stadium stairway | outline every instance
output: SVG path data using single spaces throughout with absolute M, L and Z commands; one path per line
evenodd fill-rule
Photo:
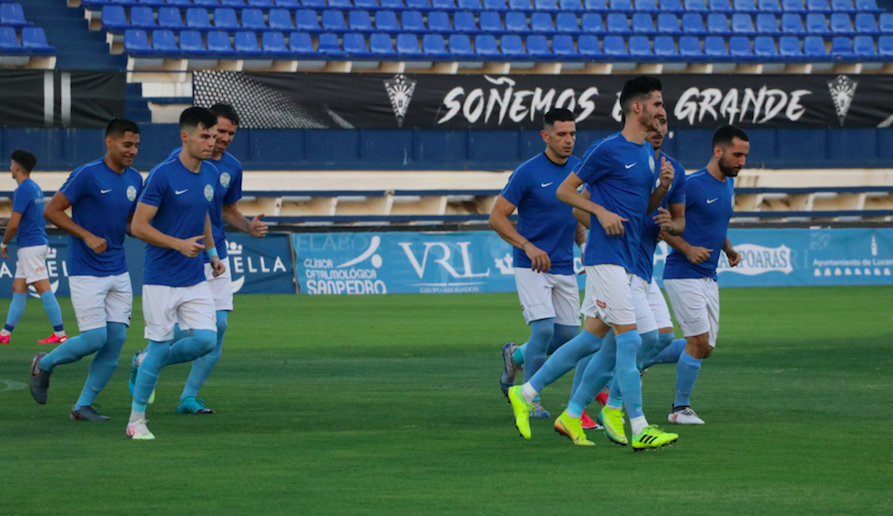
M 66 7 L 64 0 L 29 0 L 21 3 L 27 20 L 45 29 L 48 43 L 56 48 L 57 55 L 56 68 L 64 70 L 122 70 L 126 68 L 127 61 L 125 56 L 109 55 L 105 33 L 92 32 L 88 30 L 88 21 L 84 18 L 84 7 L 74 9 Z

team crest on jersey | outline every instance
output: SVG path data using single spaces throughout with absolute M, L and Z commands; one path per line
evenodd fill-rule
M 652 173 L 654 173 L 655 169 L 655 162 L 653 156 L 649 156 L 649 166 Z
M 207 184 L 204 188 L 204 195 L 205 197 L 209 202 L 213 200 L 214 191 L 213 187 L 209 184 Z
M 231 175 L 227 172 L 223 172 L 220 177 L 220 184 L 225 188 L 229 188 L 231 181 Z
M 130 185 L 126 190 L 126 195 L 128 200 L 131 202 L 135 201 L 137 196 L 137 192 L 136 188 L 132 185 Z

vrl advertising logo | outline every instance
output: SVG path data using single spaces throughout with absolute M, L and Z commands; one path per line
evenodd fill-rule
M 437 265 L 438 271 L 434 273 L 440 278 L 444 271 L 452 281 L 441 281 L 417 283 L 412 285 L 422 287 L 419 292 L 426 293 L 455 292 L 480 292 L 479 286 L 485 284 L 487 281 L 460 281 L 463 280 L 490 277 L 490 267 L 483 272 L 473 272 L 472 258 L 469 248 L 471 242 L 467 241 L 451 243 L 434 241 L 436 242 L 422 242 L 421 263 L 413 250 L 413 242 L 401 242 L 397 244 L 401 247 L 420 280 L 425 280 L 429 257 L 433 258 L 431 262 Z M 453 252 L 457 248 L 461 258 L 461 266 L 453 264 Z

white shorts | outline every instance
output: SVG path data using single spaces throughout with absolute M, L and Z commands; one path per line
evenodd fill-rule
M 213 275 L 213 270 L 209 262 L 204 265 L 205 276 L 211 290 L 216 311 L 233 311 L 233 296 L 229 256 L 222 260 L 226 268 L 225 272 L 221 275 L 215 278 Z
M 643 334 L 658 330 L 658 328 L 650 302 L 651 291 L 650 286 L 644 279 L 634 275 L 631 280 L 630 288 L 636 317 L 636 324 L 638 333 Z
M 607 324 L 622 325 L 635 324 L 637 320 L 631 293 L 630 284 L 634 276 L 618 265 L 596 265 L 585 267 L 587 277 L 586 282 L 585 296 L 581 312 L 588 317 L 597 317 Z
M 207 282 L 203 282 L 189 287 L 172 287 L 160 285 L 143 285 L 143 312 L 146 325 L 145 338 L 155 341 L 162 342 L 173 339 L 174 333 L 174 325 L 179 323 L 181 330 L 206 330 L 217 331 L 216 314 L 211 292 Z
M 78 322 L 78 326 L 81 333 L 91 330 L 105 327 L 108 322 L 122 323 L 130 326 L 132 314 L 132 300 L 133 296 L 129 272 L 117 275 L 100 277 L 79 275 L 70 277 L 69 282 L 72 302 Z
M 669 328 L 673 328 L 673 325 L 668 306 L 666 300 L 657 283 L 656 279 L 653 278 L 650 287 L 651 291 L 649 297 L 649 301 L 658 329 Z
M 40 280 L 45 280 L 49 278 L 46 263 L 46 258 L 48 250 L 48 245 L 39 245 L 37 246 L 31 246 L 18 249 L 15 276 L 16 279 L 25 279 L 27 284 L 32 284 Z
M 673 308 L 676 319 L 685 337 L 691 337 L 708 333 L 710 346 L 715 348 L 719 325 L 719 298 L 718 283 L 710 278 L 700 278 L 698 279 L 669 279 L 664 281 L 665 287 Z
M 575 275 L 562 275 L 536 272 L 526 268 L 514 268 L 514 274 L 523 315 L 528 325 L 533 321 L 549 318 L 555 318 L 555 324 L 574 326 L 580 326 L 580 303 L 578 286 Z

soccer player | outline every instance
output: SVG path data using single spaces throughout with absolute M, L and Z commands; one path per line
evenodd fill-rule
M 105 140 L 107 150 L 105 156 L 75 170 L 46 207 L 44 215 L 50 222 L 69 233 L 69 279 L 72 301 L 81 334 L 66 341 L 49 353 L 38 353 L 32 363 L 31 393 L 39 404 L 46 404 L 50 377 L 56 366 L 73 362 L 95 353 L 86 383 L 70 414 L 71 420 L 106 421 L 110 418 L 96 412 L 92 405 L 116 369 L 132 314 L 132 290 L 123 245 L 143 181 L 139 172 L 130 167 L 137 154 L 140 140 L 140 128 L 128 119 L 114 119 L 107 126 Z M 72 212 L 71 218 L 65 213 L 70 207 Z
M 52 290 L 46 265 L 46 258 L 48 250 L 48 241 L 43 213 L 44 209 L 44 195 L 40 187 L 29 177 L 38 160 L 33 154 L 24 150 L 17 150 L 12 153 L 10 170 L 18 185 L 13 195 L 12 216 L 5 222 L 6 230 L 0 245 L 0 256 L 5 259 L 9 259 L 8 246 L 13 237 L 17 238 L 18 247 L 16 268 L 12 290 L 13 298 L 9 308 L 6 324 L 0 332 L 0 344 L 9 344 L 11 333 L 24 313 L 29 285 L 33 286 L 42 300 L 45 310 L 53 327 L 53 334 L 48 338 L 37 342 L 41 344 L 56 344 L 65 342 L 67 338 L 64 328 L 60 306 Z
M 212 294 L 205 277 L 201 252 L 204 248 L 209 254 L 211 266 L 217 276 L 224 272 L 224 264 L 217 255 L 209 215 L 219 174 L 212 164 L 206 162 L 211 156 L 215 144 L 217 116 L 206 108 L 193 107 L 184 110 L 180 118 L 182 150 L 179 155 L 156 166 L 147 179 L 133 218 L 132 234 L 147 243 L 144 266 L 143 311 L 146 324 L 145 334 L 149 342 L 135 382 L 132 412 L 125 433 L 133 439 L 155 439 L 146 426 L 145 412 L 148 401 L 155 388 L 160 370 L 166 364 L 186 362 L 205 355 L 215 348 L 217 327 Z M 192 335 L 174 341 L 176 323 Z
M 679 436 L 661 431 L 657 426 L 648 424 L 641 407 L 641 390 L 636 363 L 636 354 L 641 341 L 636 330 L 636 319 L 630 287 L 645 216 L 658 206 L 673 178 L 673 168 L 669 162 L 663 162 L 656 188 L 654 150 L 646 140 L 647 131 L 658 129 L 658 120 L 666 117 L 661 94 L 662 85 L 657 78 L 642 76 L 625 82 L 620 101 L 625 120 L 623 131 L 592 144 L 576 168 L 558 187 L 557 198 L 596 217 L 599 223 L 592 225 L 584 256 L 587 279 L 582 313 L 586 316 L 583 332 L 555 352 L 541 369 L 524 385 L 510 388 L 509 395 L 519 432 L 525 438 L 530 439 L 529 415 L 532 401 L 541 389 L 574 367 L 580 359 L 597 351 L 589 362 L 571 403 L 556 421 L 555 429 L 580 445 L 594 445 L 585 438 L 580 419 L 587 404 L 577 403 L 577 394 L 601 378 L 610 379 L 616 366 L 616 377 L 631 417 L 634 449 L 656 448 L 675 441 Z M 585 182 L 589 187 L 593 200 L 586 200 L 577 190 Z M 611 329 L 616 334 L 616 345 L 602 345 Z
M 530 339 L 524 346 L 525 380 L 536 373 L 545 361 L 548 354 L 579 333 L 579 292 L 574 271 L 574 242 L 582 248 L 586 241 L 585 231 L 572 214 L 572 207 L 558 200 L 555 195 L 558 187 L 580 160 L 572 155 L 576 137 L 575 118 L 571 110 L 554 109 L 545 114 L 541 136 L 547 147 L 543 152 L 523 163 L 515 170 L 501 194 L 497 198 L 489 219 L 490 226 L 508 243 L 514 247 L 514 274 L 524 319 L 530 327 Z M 509 342 L 503 348 L 505 368 L 500 382 L 504 393 L 514 384 L 514 355 L 518 347 Z M 535 417 L 551 417 L 538 400 L 534 399 Z M 519 216 L 517 230 L 508 218 L 517 208 Z
M 737 266 L 742 260 L 727 237 L 728 224 L 734 210 L 734 179 L 745 165 L 750 143 L 747 134 L 739 128 L 729 125 L 718 128 L 712 139 L 713 155 L 707 167 L 687 177 L 686 207 L 687 229 L 682 237 L 666 235 L 665 240 L 673 249 L 667 259 L 664 271 L 664 284 L 685 340 L 684 349 L 677 345 L 668 348 L 668 354 L 678 354 L 674 408 L 668 417 L 669 422 L 681 424 L 705 424 L 690 407 L 690 397 L 703 361 L 711 355 L 716 343 L 719 326 L 719 294 L 716 271 L 721 251 L 725 253 L 731 267 Z

